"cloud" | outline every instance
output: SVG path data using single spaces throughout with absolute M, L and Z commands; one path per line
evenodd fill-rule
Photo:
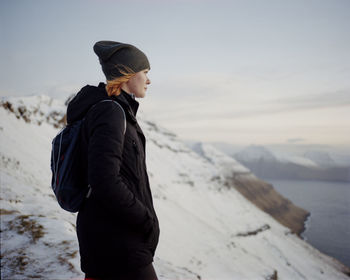
M 348 120 L 350 109 L 350 85 L 344 85 L 329 91 L 323 84 L 314 83 L 309 86 L 302 81 L 298 83 L 291 81 L 284 81 L 280 83 L 267 81 L 249 76 L 232 76 L 207 73 L 206 75 L 198 74 L 198 76 L 177 77 L 172 80 L 163 81 L 154 83 L 148 97 L 141 101 L 145 113 L 156 121 L 172 130 L 182 137 L 217 140 L 221 139 L 244 143 L 257 141 L 275 143 L 287 143 L 291 145 L 309 143 L 342 143 L 347 141 Z
M 292 88 L 287 81 L 279 84 L 269 82 L 249 76 L 239 75 L 230 76 L 229 74 L 221 75 L 218 73 L 203 73 L 196 76 L 176 77 L 153 85 L 154 99 L 157 99 L 160 106 L 166 108 L 165 117 L 179 119 L 198 118 L 202 119 L 247 118 L 291 112 L 306 111 L 316 109 L 342 107 L 350 105 L 350 88 L 346 86 L 343 88 L 331 90 L 323 92 L 318 88 L 309 88 L 302 83 L 296 86 L 294 81 Z
M 306 141 L 306 139 L 302 138 L 289 138 L 288 140 L 287 138 L 287 143 L 292 143 L 290 144 L 298 143 Z
M 340 89 L 342 90 L 331 91 L 322 93 L 310 94 L 305 94 L 294 97 L 275 99 L 277 100 L 272 100 L 268 103 L 272 106 L 276 106 L 276 108 L 284 108 L 290 111 L 310 109 L 323 108 L 341 107 L 350 105 L 350 89 Z
M 166 102 L 162 105 L 159 103 L 158 108 L 166 109 L 163 114 L 165 119 L 171 119 L 179 122 L 184 121 L 189 122 L 197 120 L 217 120 L 230 119 L 234 120 L 243 119 L 249 119 L 278 114 L 290 114 L 311 111 L 317 109 L 330 109 L 343 108 L 350 105 L 350 90 L 338 90 L 338 91 L 315 94 L 301 95 L 293 97 L 278 98 L 268 97 L 261 97 L 258 93 L 245 97 L 244 94 L 230 95 L 211 93 L 213 95 L 203 94 L 204 98 L 200 98 L 186 97 L 182 95 L 181 97 L 171 98 L 171 101 Z M 161 109 L 156 113 L 162 115 Z

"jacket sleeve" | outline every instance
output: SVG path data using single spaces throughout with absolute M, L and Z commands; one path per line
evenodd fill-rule
M 135 196 L 129 189 L 122 180 L 119 174 L 121 163 L 123 149 L 124 135 L 124 114 L 121 108 L 113 102 L 102 102 L 93 108 L 88 118 L 87 124 L 89 137 L 88 144 L 88 181 L 92 188 L 92 196 L 99 201 L 110 211 L 117 214 L 123 218 L 128 224 L 137 230 L 146 233 L 153 227 L 153 216 L 143 203 L 135 197 Z

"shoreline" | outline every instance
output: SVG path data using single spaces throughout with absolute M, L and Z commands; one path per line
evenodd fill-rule
M 307 238 L 304 236 L 302 236 L 303 232 L 304 234 L 307 228 L 307 223 L 311 218 L 311 213 L 308 214 L 310 215 L 307 215 L 306 219 L 305 219 L 303 227 L 303 231 L 300 232 L 300 237 L 307 242 Z
M 338 262 L 343 266 L 346 267 L 345 274 L 350 275 L 349 270 L 350 272 L 349 258 L 342 259 L 344 258 L 336 253 L 336 252 L 329 248 L 329 246 L 325 244 L 319 244 L 315 241 L 315 237 L 313 232 L 315 231 L 316 227 L 314 220 L 318 220 L 313 211 L 312 208 L 308 208 L 309 214 L 305 218 L 302 229 L 298 235 L 301 239 L 322 253 L 332 258 Z M 284 180 L 286 181 L 295 181 L 308 182 L 312 183 L 315 181 L 304 180 Z M 300 205 L 304 205 L 306 207 L 304 203 L 298 203 L 298 200 L 292 200 Z M 278 184 L 278 179 L 277 182 L 272 181 L 271 184 L 276 185 Z M 326 184 L 329 182 L 319 181 L 319 183 Z M 335 183 L 344 183 L 336 181 Z

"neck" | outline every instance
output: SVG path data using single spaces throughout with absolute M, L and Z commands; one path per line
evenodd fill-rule
M 124 92 L 128 94 L 128 95 L 132 97 L 132 99 L 136 100 L 135 99 L 135 95 L 132 93 L 130 93 L 124 90 Z
M 135 99 L 135 95 L 134 94 L 129 92 L 129 89 L 124 85 L 126 84 L 122 85 L 121 89 L 126 93 L 132 97 L 134 99 Z

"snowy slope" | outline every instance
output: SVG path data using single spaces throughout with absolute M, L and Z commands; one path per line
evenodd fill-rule
M 23 119 L 25 122 L 30 123 L 38 124 L 39 125 L 44 122 L 51 124 L 56 127 L 63 125 L 65 112 L 66 108 L 64 102 L 60 100 L 54 99 L 48 96 L 44 95 L 36 95 L 38 96 L 16 97 L 2 98 L 1 103 L 2 107 L 15 114 L 18 119 Z
M 270 279 L 276 270 L 279 279 L 349 279 L 340 271 L 347 269 L 334 259 L 324 255 L 299 238 L 248 201 L 233 188 L 224 187 L 226 173 L 235 172 L 249 174 L 249 170 L 209 146 L 203 147 L 212 160 L 208 161 L 188 148 L 171 133 L 151 122 L 141 121 L 141 125 L 147 138 L 147 163 L 155 207 L 159 217 L 161 229 L 160 243 L 156 255 L 154 264 L 160 279 Z M 50 171 L 49 167 L 51 139 L 59 130 L 52 125 L 54 119 L 59 120 L 63 115 L 63 104 L 53 100 L 48 103 L 46 97 L 33 97 L 20 100 L 3 100 L 2 104 L 8 101 L 12 104 L 12 112 L 2 106 L 0 110 L 0 136 L 1 152 L 0 156 L 1 210 L 1 269 L 2 279 L 19 279 L 28 278 L 57 279 L 82 278 L 83 274 L 80 272 L 78 246 L 75 234 L 75 215 L 60 209 L 50 190 Z M 24 106 L 30 117 L 23 118 L 17 106 Z

